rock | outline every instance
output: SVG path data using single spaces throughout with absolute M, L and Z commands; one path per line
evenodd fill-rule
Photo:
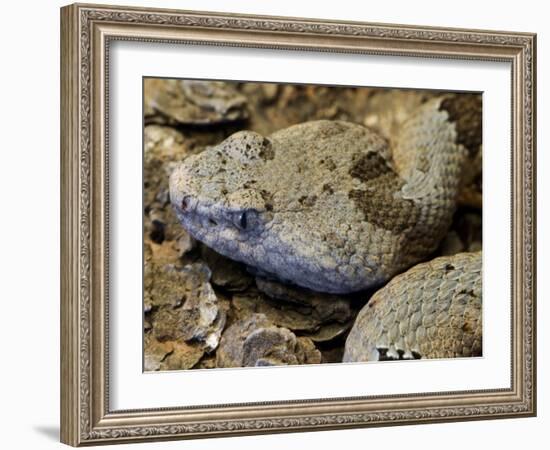
M 172 342 L 160 342 L 156 339 L 148 335 L 144 335 L 146 336 L 144 344 L 144 371 L 155 371 L 160 370 L 161 366 L 161 362 L 165 359 L 168 354 L 173 351 L 173 346 Z
M 245 292 L 234 294 L 231 307 L 239 319 L 245 319 L 256 313 L 264 314 L 274 325 L 286 328 L 305 336 L 316 342 L 322 342 L 331 340 L 345 333 L 352 325 L 354 314 L 353 310 L 349 307 L 349 302 L 344 299 L 339 307 L 332 309 L 322 302 L 300 303 L 295 301 L 277 300 L 272 299 L 260 292 L 250 289 Z
M 319 363 L 321 359 L 320 353 L 308 338 L 298 338 L 288 329 L 275 326 L 262 314 L 254 314 L 248 318 L 236 322 L 224 332 L 217 352 L 216 363 L 217 367 L 241 367 L 287 365 Z
M 296 354 L 297 346 L 296 336 L 288 329 L 271 326 L 252 331 L 246 338 L 243 343 L 243 357 L 241 365 L 245 367 L 287 365 L 300 363 Z
M 174 240 L 182 231 L 170 203 L 168 185 L 168 178 L 176 163 L 182 160 L 192 152 L 185 137 L 176 130 L 166 127 L 154 125 L 144 127 L 144 234 L 152 241 L 157 244 L 161 244 L 167 240 Z M 175 259 L 169 262 L 175 263 Z
M 318 318 L 313 316 L 310 309 L 306 308 L 296 309 L 296 304 L 286 304 L 279 302 L 274 302 L 258 292 L 252 290 L 244 293 L 239 293 L 234 295 L 232 301 L 232 306 L 238 319 L 246 319 L 255 314 L 263 314 L 272 323 L 278 326 L 301 332 L 307 331 L 314 332 L 318 330 L 321 324 Z
M 178 370 L 189 369 L 196 365 L 205 352 L 199 343 L 189 344 L 182 341 L 158 341 L 154 336 L 147 335 L 145 340 L 144 357 L 144 371 L 172 370 Z
M 144 122 L 146 125 L 153 124 L 166 124 L 167 122 L 166 118 L 161 115 L 154 107 L 154 99 L 158 90 L 163 88 L 164 80 L 157 78 L 145 78 L 143 85 L 143 99 L 144 103 L 143 106 Z
M 179 340 L 171 343 L 173 347 L 171 352 L 167 354 L 163 361 L 160 364 L 160 370 L 181 370 L 193 368 L 199 361 L 204 354 L 204 348 L 198 343 L 189 343 Z
M 193 239 L 189 233 L 182 231 L 175 239 L 173 244 L 179 258 L 186 254 L 192 251 L 196 246 L 197 242 Z
M 261 86 L 264 98 L 264 103 L 270 103 L 274 101 L 278 95 L 279 91 L 279 85 L 275 83 L 265 83 L 261 85 Z
M 176 130 L 168 127 L 155 125 L 149 125 L 144 128 L 144 205 L 147 207 L 156 203 L 157 208 L 162 208 L 169 204 L 168 189 L 168 179 L 171 173 L 176 166 L 174 163 L 179 162 L 187 157 L 192 151 L 184 135 Z
M 165 161 L 177 161 L 183 159 L 190 153 L 190 149 L 187 143 L 185 136 L 180 132 L 172 128 L 165 126 L 153 125 L 149 125 L 144 128 L 144 160 L 145 166 L 154 159 Z
M 351 319 L 354 314 L 351 305 L 351 297 L 343 295 L 335 295 L 312 291 L 307 289 L 281 283 L 263 278 L 256 277 L 256 285 L 259 290 L 274 299 L 286 301 L 304 307 L 304 311 L 316 318 L 320 322 L 336 321 L 343 323 Z
M 151 260 L 154 264 L 161 265 L 165 265 L 170 264 L 178 266 L 181 265 L 181 259 L 186 255 L 193 251 L 196 247 L 196 242 L 189 234 L 184 231 L 180 231 L 180 234 L 173 240 L 163 240 L 160 244 L 150 241 L 146 238 L 146 243 L 151 253 Z
M 188 290 L 185 282 L 186 278 L 184 274 L 172 265 L 159 265 L 152 262 L 146 262 L 144 269 L 144 296 L 148 301 L 145 302 L 145 309 L 150 310 L 153 308 L 160 308 L 166 306 L 173 308 L 181 306 Z
M 171 266 L 157 267 L 152 269 L 155 273 L 145 277 L 147 283 L 145 287 L 146 295 L 146 302 L 157 308 L 152 314 L 153 334 L 158 340 L 182 340 L 186 342 L 200 342 L 204 351 L 209 352 L 217 348 L 226 319 L 226 312 L 228 305 L 218 301 L 216 295 L 209 282 L 210 272 L 204 264 L 196 263 L 185 266 L 181 271 Z
M 240 86 L 240 91 L 244 93 L 249 100 L 250 105 L 250 101 L 255 102 L 254 106 L 258 109 L 274 102 L 279 94 L 279 85 L 276 83 L 245 83 Z
M 229 291 L 243 291 L 252 284 L 252 277 L 246 271 L 243 265 L 237 262 L 223 256 L 204 245 L 200 245 L 200 251 L 202 260 L 206 263 L 212 273 L 211 281 L 214 285 L 222 287 Z
M 298 360 L 303 362 L 303 364 L 320 364 L 322 360 L 322 356 L 321 352 L 317 349 L 313 341 L 307 337 L 301 336 L 297 338 L 298 343 L 297 348 L 298 352 Z
M 153 202 L 145 210 L 146 214 L 144 218 L 144 232 L 147 238 L 156 243 L 161 244 L 165 241 L 173 241 L 180 238 L 184 233 L 187 234 L 181 227 L 171 206 L 159 206 L 158 203 Z
M 162 85 L 157 87 L 150 100 L 151 109 L 162 114 L 169 124 L 204 125 L 244 120 L 249 116 L 246 107 L 247 101 L 245 97 L 237 91 L 233 84 L 223 82 L 192 80 L 163 80 Z
M 349 331 L 353 324 L 353 320 L 344 323 L 334 322 L 322 325 L 317 331 L 308 333 L 307 331 L 304 335 L 311 339 L 314 342 L 325 342 L 330 341 L 344 335 L 348 331 Z

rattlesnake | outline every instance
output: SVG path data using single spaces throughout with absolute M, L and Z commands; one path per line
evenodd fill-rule
M 440 358 L 481 356 L 482 351 L 482 263 L 481 252 L 474 253 L 461 253 L 448 257 L 440 257 L 426 263 L 419 264 L 406 272 L 395 277 L 383 288 L 377 291 L 359 314 L 347 339 L 343 362 L 356 362 L 398 359 Z
M 252 131 L 237 132 L 222 142 L 184 160 L 172 174 L 170 180 L 170 198 L 180 222 L 193 236 L 218 252 L 281 280 L 314 290 L 333 293 L 348 293 L 379 286 L 432 254 L 447 231 L 453 215 L 463 167 L 469 154 L 479 151 L 481 143 L 481 99 L 480 95 L 460 94 L 431 98 L 418 107 L 390 142 L 369 128 L 348 122 L 320 120 L 292 126 L 265 137 Z

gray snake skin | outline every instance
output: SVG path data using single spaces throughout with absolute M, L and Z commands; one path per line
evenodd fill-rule
M 462 253 L 448 257 L 442 257 L 418 265 L 392 279 L 385 287 L 376 292 L 359 314 L 347 339 L 343 362 L 350 362 L 406 359 L 467 357 L 480 356 L 482 352 L 482 252 L 475 253 Z

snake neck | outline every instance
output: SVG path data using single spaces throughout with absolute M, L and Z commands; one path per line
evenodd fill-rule
M 419 199 L 436 196 L 442 199 L 454 200 L 457 196 L 467 159 L 481 150 L 481 96 L 476 94 L 462 94 L 445 96 L 431 100 L 420 106 L 414 114 L 404 123 L 400 132 L 392 144 L 393 159 L 397 170 L 406 183 L 402 190 L 404 198 Z

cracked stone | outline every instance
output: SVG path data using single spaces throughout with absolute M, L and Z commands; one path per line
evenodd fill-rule
M 145 289 L 146 299 L 154 309 L 152 313 L 153 335 L 160 340 L 182 340 L 188 342 L 197 342 L 201 343 L 203 350 L 209 352 L 217 348 L 226 320 L 227 303 L 219 301 L 209 282 L 211 272 L 203 263 L 194 263 L 179 269 L 169 265 L 160 267 L 154 266 L 149 269 L 154 272 L 145 276 L 146 284 Z
M 200 245 L 201 257 L 211 270 L 212 274 L 211 280 L 212 284 L 222 287 L 230 291 L 245 291 L 252 283 L 252 278 L 247 272 L 244 266 L 237 262 L 223 256 L 204 245 Z
M 200 344 L 196 343 L 192 343 L 190 344 L 183 341 L 172 341 L 173 349 L 171 350 L 160 364 L 160 370 L 177 370 L 190 369 L 196 365 L 204 354 L 204 350 Z
M 146 335 L 145 343 L 144 348 L 144 371 L 156 371 L 161 369 L 161 363 L 166 357 L 173 349 L 173 342 L 160 342 L 153 337 Z
M 320 322 L 337 321 L 343 323 L 353 318 L 354 312 L 351 306 L 351 300 L 349 296 L 321 293 L 298 287 L 284 284 L 258 277 L 257 276 L 256 283 L 258 289 L 273 299 L 280 300 L 295 304 L 306 308 L 304 311 L 310 310 L 312 315 Z
M 344 299 L 333 308 L 334 304 L 326 303 L 332 300 L 325 299 L 318 301 L 304 302 L 290 301 L 270 298 L 263 293 L 250 288 L 245 292 L 234 294 L 231 304 L 237 318 L 244 319 L 256 313 L 264 314 L 275 325 L 289 329 L 296 333 L 309 337 L 312 341 L 319 342 L 329 341 L 342 335 L 350 329 L 353 323 L 354 311 L 350 305 L 350 300 Z
M 162 115 L 168 124 L 204 125 L 245 120 L 248 116 L 246 97 L 239 93 L 233 84 L 223 82 L 192 80 L 163 80 L 162 84 L 149 98 L 149 112 L 157 112 Z
M 309 338 L 298 338 L 290 330 L 273 325 L 264 314 L 254 314 L 246 319 L 235 322 L 224 332 L 217 352 L 216 363 L 217 367 L 241 367 L 287 365 L 319 363 L 321 359 L 321 355 Z

